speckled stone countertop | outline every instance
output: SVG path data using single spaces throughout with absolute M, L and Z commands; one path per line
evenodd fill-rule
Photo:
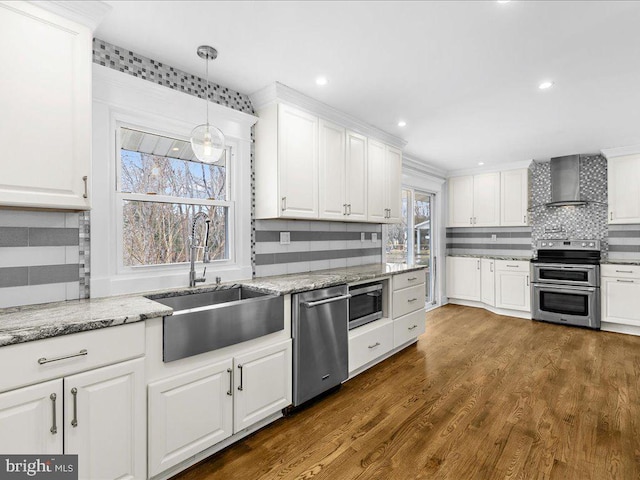
M 205 285 L 194 288 L 180 288 L 150 292 L 137 295 L 133 295 L 53 303 L 0 309 L 0 347 L 20 343 L 102 328 L 137 322 L 173 314 L 173 309 L 145 297 L 163 298 L 194 293 L 201 293 L 240 286 L 265 293 L 282 295 L 347 283 L 353 283 L 421 269 L 426 267 L 400 264 L 372 264 L 361 266 L 262 278 L 238 282 L 232 282 L 219 285 Z
M 0 309 L 0 347 L 25 342 L 96 329 L 138 322 L 151 318 L 172 314 L 173 310 L 161 304 L 140 296 L 123 296 L 95 299 L 61 302 L 38 305 Z
M 477 258 L 486 259 L 500 260 L 513 261 L 530 261 L 532 257 L 516 256 L 492 255 L 486 255 L 464 254 L 455 254 L 451 255 L 446 256 L 457 257 Z
M 640 259 L 636 260 L 604 260 L 599 263 L 603 264 L 616 264 L 625 265 L 640 266 Z

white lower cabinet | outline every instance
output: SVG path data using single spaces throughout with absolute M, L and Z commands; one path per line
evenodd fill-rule
M 357 328 L 349 332 L 349 372 L 352 372 L 383 355 L 393 349 L 393 338 L 394 328 L 392 320 L 385 318 Z
M 495 282 L 495 297 L 496 301 L 495 306 L 499 308 L 529 312 L 531 307 L 530 302 L 531 295 L 529 262 L 517 261 L 508 261 L 498 260 L 494 262 L 496 267 Z
M 601 266 L 602 280 L 601 278 L 602 308 L 602 322 L 640 327 L 640 266 L 631 265 L 613 264 L 606 264 Z
M 481 259 L 481 301 L 486 304 L 492 306 L 496 306 L 495 297 L 495 261 L 492 259 Z
M 393 333 L 394 343 L 394 348 L 406 343 L 414 339 L 425 332 L 426 325 L 426 321 L 424 308 L 420 309 L 408 314 L 394 320 L 394 329 Z
M 481 261 L 479 258 L 465 257 L 446 257 L 446 284 L 447 296 L 451 298 L 476 301 L 481 301 L 480 277 L 481 267 Z
M 291 339 L 276 344 L 161 380 L 148 385 L 149 437 L 148 455 L 150 476 L 154 476 L 212 446 L 288 406 L 291 402 L 291 387 L 292 375 L 291 368 L 292 348 Z
M 137 479 L 146 477 L 145 440 L 144 359 L 137 359 L 26 387 L 0 394 L 0 449 L 3 453 L 56 454 L 78 454 L 78 478 L 83 479 Z

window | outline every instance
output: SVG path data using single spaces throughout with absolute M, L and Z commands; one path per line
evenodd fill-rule
M 208 243 L 211 261 L 225 261 L 231 258 L 229 232 L 233 217 L 233 203 L 229 201 L 229 173 L 226 167 L 226 157 L 216 164 L 208 165 L 195 161 L 189 142 L 128 127 L 119 127 L 119 159 L 117 185 L 121 215 L 121 236 L 122 242 L 121 267 L 126 268 L 160 265 L 181 264 L 189 261 L 189 250 L 193 217 L 199 212 L 204 212 L 210 220 Z M 195 231 L 195 245 L 204 246 L 206 229 L 204 222 L 198 222 Z M 201 247 L 197 261 L 201 260 L 204 251 Z

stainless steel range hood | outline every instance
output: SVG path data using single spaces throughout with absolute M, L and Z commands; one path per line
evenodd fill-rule
M 551 158 L 550 162 L 551 172 L 551 189 L 552 201 L 545 205 L 550 207 L 569 206 L 577 206 L 584 205 L 588 202 L 582 199 L 580 188 L 580 155 L 570 155 L 561 157 Z

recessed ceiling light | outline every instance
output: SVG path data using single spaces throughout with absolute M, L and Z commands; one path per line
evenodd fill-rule
M 402 120 L 398 122 L 398 126 L 401 127 L 405 127 L 407 125 L 406 121 L 405 121 Z
M 483 166 L 484 164 L 484 162 L 478 162 L 479 167 L 480 166 Z
M 504 4 L 508 3 L 512 0 L 497 0 L 497 3 Z
M 323 86 L 327 84 L 328 83 L 328 79 L 327 78 L 323 76 L 320 76 L 316 78 L 316 84 L 319 86 Z
M 172 151 L 179 151 L 179 147 L 174 147 L 173 146 Z
M 545 90 L 551 88 L 554 84 L 554 83 L 550 81 L 546 81 L 541 83 L 540 83 L 538 88 L 542 90 Z

